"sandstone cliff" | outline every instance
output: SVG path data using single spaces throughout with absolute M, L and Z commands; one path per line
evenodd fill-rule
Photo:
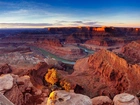
M 107 95 L 112 98 L 115 95 L 122 92 L 126 92 L 134 94 L 138 93 L 140 88 L 140 66 L 136 65 L 132 65 L 127 63 L 127 61 L 119 57 L 113 53 L 106 50 L 100 50 L 100 51 L 96 53 L 93 55 L 89 56 L 88 60 L 84 59 L 78 60 L 74 66 L 75 70 L 67 79 L 71 78 L 73 80 L 84 89 L 84 91 L 83 93 L 91 97 L 97 96 L 100 95 Z M 79 68 L 77 67 L 80 66 Z
M 122 48 L 122 52 L 125 57 L 129 62 L 136 63 L 140 63 L 140 44 L 136 42 L 135 43 L 134 41 L 126 45 Z

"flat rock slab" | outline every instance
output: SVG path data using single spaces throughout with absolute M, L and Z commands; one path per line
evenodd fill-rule
M 0 105 L 15 105 L 10 101 L 1 93 L 0 94 Z

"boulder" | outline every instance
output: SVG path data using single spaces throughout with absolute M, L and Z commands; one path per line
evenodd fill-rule
M 5 75 L 1 75 L 0 78 L 0 92 L 5 92 L 7 90 L 11 89 L 13 86 L 13 80 L 14 80 L 12 76 L 9 74 L 3 74 Z
M 100 96 L 92 98 L 92 105 L 113 105 L 113 101 L 107 96 Z
M 91 99 L 87 96 L 80 94 L 76 94 L 72 92 L 67 92 L 63 90 L 59 90 L 57 91 L 53 91 L 50 95 L 47 101 L 47 105 L 92 105 L 92 103 Z
M 47 88 L 38 88 L 34 86 L 33 85 L 30 80 L 30 76 L 26 75 L 20 77 L 17 75 L 13 75 L 12 73 L 12 75 L 14 79 L 14 84 L 12 88 L 10 90 L 6 91 L 5 91 L 4 95 L 12 102 L 16 105 L 34 105 L 41 104 L 45 98 L 45 97 L 49 95 L 50 92 L 49 91 Z
M 140 105 L 139 102 L 138 98 L 136 96 L 126 93 L 123 93 L 116 95 L 113 100 L 114 104 L 115 105 Z

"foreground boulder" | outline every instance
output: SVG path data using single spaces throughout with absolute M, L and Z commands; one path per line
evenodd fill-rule
M 7 90 L 4 92 L 4 96 L 8 98 L 6 99 L 8 99 L 15 105 L 36 105 L 40 104 L 44 101 L 45 97 L 49 95 L 50 92 L 49 91 L 47 88 L 41 89 L 39 89 L 32 84 L 30 80 L 30 76 L 29 75 L 25 75 L 20 77 L 17 75 L 15 75 L 11 74 L 14 79 L 14 81 L 13 85 L 11 89 Z
M 134 96 L 127 93 L 123 93 L 116 95 L 113 100 L 114 104 L 115 105 L 139 105 L 139 101 L 137 97 Z
M 1 75 L 0 78 L 0 92 L 5 92 L 7 90 L 11 89 L 13 86 L 13 80 L 14 80 L 12 76 L 9 74 L 4 74 L 6 75 Z
M 91 99 L 87 96 L 80 94 L 76 94 L 72 92 L 68 92 L 61 90 L 57 90 L 59 91 L 53 91 L 50 95 L 47 101 L 47 105 L 92 105 L 92 103 Z
M 92 105 L 113 105 L 113 101 L 107 96 L 97 96 L 99 97 L 94 97 L 92 100 Z
M 140 87 L 140 66 L 127 63 L 127 61 L 122 58 L 121 58 L 112 52 L 105 50 L 100 50 L 94 54 L 90 56 L 89 56 L 88 60 L 82 59 L 77 61 L 74 67 L 75 69 L 75 71 L 70 75 L 66 77 L 67 79 L 75 81 L 78 85 L 82 87 L 83 89 L 82 93 L 87 95 L 91 97 L 91 98 L 96 96 L 105 95 L 110 97 L 111 98 L 112 98 L 117 94 L 124 92 L 126 92 L 131 93 L 136 95 L 139 91 Z M 80 66 L 79 68 L 77 67 Z

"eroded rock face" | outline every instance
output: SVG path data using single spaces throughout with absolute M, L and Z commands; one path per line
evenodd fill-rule
M 44 82 L 43 84 L 44 77 L 47 72 L 49 67 L 45 62 L 40 62 L 42 63 L 37 64 L 35 69 L 31 70 L 30 74 L 31 80 L 31 81 L 33 84 L 33 85 L 38 87 L 39 86 L 43 86 Z
M 0 92 L 5 92 L 6 90 L 10 90 L 13 86 L 13 80 L 14 80 L 12 76 L 9 74 L 4 74 L 6 75 L 1 75 L 0 78 Z
M 80 70 L 81 72 L 87 70 L 88 68 L 88 57 L 85 58 L 77 60 L 75 66 L 74 64 L 74 68 L 75 72 L 74 73 L 78 72 L 78 74 Z M 81 67 L 81 65 L 82 65 L 82 66 Z
M 140 61 L 140 44 L 136 42 L 135 43 L 134 41 L 126 45 L 122 48 L 122 52 L 126 58 L 127 59 L 129 59 L 127 60 L 133 63 L 139 63 Z
M 55 39 L 47 39 L 44 41 L 42 42 L 44 43 L 48 46 L 53 46 L 62 47 L 62 45 L 60 41 L 61 40 Z
M 99 97 L 94 97 L 92 100 L 92 105 L 113 105 L 113 101 L 107 96 L 97 96 Z
M 18 87 L 19 86 L 15 84 L 11 90 L 7 91 L 6 91 L 4 95 L 13 103 L 16 105 L 23 105 L 24 103 L 24 97 L 22 93 Z
M 12 70 L 8 64 L 4 64 L 6 65 L 2 65 L 0 68 L 0 75 L 3 74 L 11 73 L 12 71 Z
M 119 44 L 124 44 L 125 42 L 126 41 L 122 38 L 119 38 L 115 37 L 117 38 L 113 37 L 108 38 L 110 37 L 102 37 L 104 38 L 97 37 L 93 37 L 93 38 L 86 41 L 85 44 L 88 44 L 102 46 L 111 46 Z
M 136 65 L 132 65 L 127 63 L 127 61 L 119 57 L 115 54 L 106 50 L 100 50 L 100 51 L 96 53 L 93 55 L 89 56 L 87 63 L 84 63 L 85 59 L 79 61 L 82 63 L 79 65 L 80 63 L 78 62 L 77 61 L 74 67 L 77 69 L 69 76 L 65 78 L 70 79 L 71 79 L 74 81 L 84 89 L 83 93 L 91 97 L 93 97 L 101 95 L 106 95 L 112 98 L 117 94 L 125 91 L 130 93 L 137 94 L 139 91 L 140 86 L 139 82 L 140 78 L 140 66 Z M 79 68 L 77 68 L 77 67 L 76 65 L 82 66 Z M 81 68 L 85 68 L 83 69 L 79 69 Z
M 114 104 L 115 105 L 139 105 L 139 101 L 137 97 L 127 93 L 122 93 L 117 95 L 116 95 L 113 100 Z
M 65 42 L 68 43 L 80 43 L 80 40 L 77 38 L 73 36 L 75 35 L 71 35 L 67 37 Z
M 57 91 L 55 91 L 52 93 L 50 95 L 47 102 L 47 105 L 92 105 L 92 103 L 91 99 L 87 96 L 81 94 L 77 94 L 70 92 L 68 92 L 61 90 Z

